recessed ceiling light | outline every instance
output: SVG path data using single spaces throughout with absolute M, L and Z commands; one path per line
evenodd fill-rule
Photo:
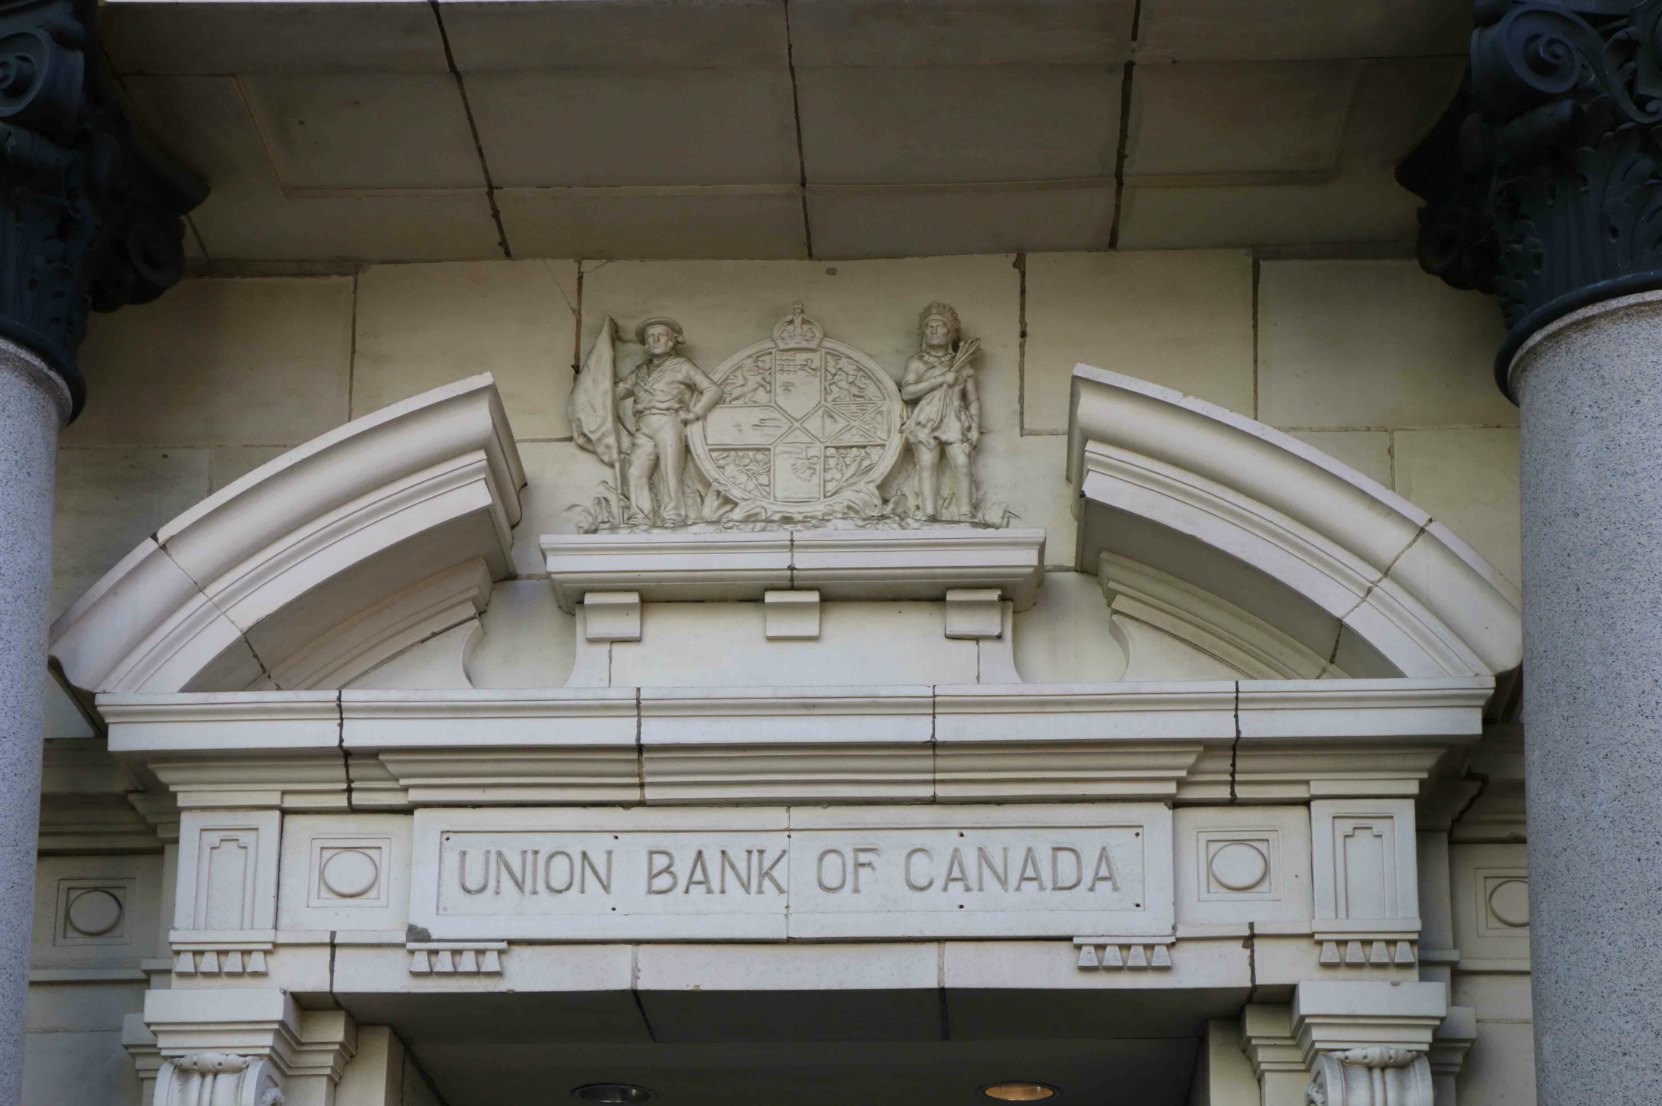
M 654 1098 L 655 1094 L 651 1089 L 638 1085 L 622 1083 L 594 1083 L 576 1086 L 571 1093 L 572 1097 L 581 1102 L 603 1104 L 633 1104 L 646 1102 Z
M 991 1084 L 983 1087 L 981 1092 L 987 1097 L 998 1101 L 1013 1102 L 1032 1102 L 1046 1100 L 1055 1097 L 1060 1093 L 1058 1088 L 1043 1083 L 1014 1081 Z

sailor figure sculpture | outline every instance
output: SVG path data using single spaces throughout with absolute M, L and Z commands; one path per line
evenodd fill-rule
M 972 520 L 975 510 L 972 459 L 980 437 L 980 400 L 972 363 L 980 348 L 979 340 L 960 341 L 961 328 L 958 315 L 952 306 L 936 301 L 923 310 L 919 318 L 920 351 L 907 362 L 899 393 L 909 406 L 902 432 L 915 462 L 919 513 L 928 519 Z M 943 495 L 940 485 L 940 462 L 944 453 L 952 482 Z
M 649 354 L 630 376 L 616 384 L 617 400 L 632 398 L 635 433 L 628 451 L 627 470 L 628 499 L 631 522 L 650 522 L 651 484 L 655 471 L 659 475 L 663 492 L 655 521 L 666 526 L 686 523 L 685 488 L 686 426 L 703 419 L 722 399 L 722 389 L 688 358 L 676 352 L 683 340 L 682 327 L 671 318 L 653 317 L 636 326 L 636 338 Z

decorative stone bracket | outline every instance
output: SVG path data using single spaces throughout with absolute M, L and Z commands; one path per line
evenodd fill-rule
M 1077 966 L 1081 971 L 1102 970 L 1170 970 L 1172 966 L 1172 949 L 1175 944 L 1175 937 L 1121 937 L 1076 937 L 1072 943 L 1078 948 Z
M 502 975 L 502 959 L 508 950 L 507 942 L 420 942 L 407 944 L 406 948 L 410 955 L 409 970 L 411 975 L 445 976 L 450 975 Z

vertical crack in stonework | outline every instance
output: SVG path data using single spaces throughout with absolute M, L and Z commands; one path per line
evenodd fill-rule
M 1135 59 L 1140 27 L 1142 0 L 1138 0 L 1133 9 L 1130 36 L 1130 45 L 1122 76 L 1119 103 L 1119 119 L 1114 176 L 1114 191 L 1108 249 L 1113 250 L 1119 247 L 1123 206 L 1125 170 L 1128 154 L 1130 119 L 1130 105 L 1136 64 Z
M 637 784 L 640 801 L 643 805 L 646 801 L 645 790 L 645 777 L 644 746 L 642 737 L 643 725 L 643 712 L 641 690 L 637 687 L 634 694 L 635 718 L 635 745 L 637 757 Z M 609 642 L 607 646 L 608 652 L 608 665 L 614 643 Z M 611 683 L 610 674 L 608 674 L 608 687 Z
M 1229 803 L 1238 803 L 1237 785 L 1238 757 L 1242 734 L 1240 707 L 1241 684 L 1237 680 L 1234 685 L 1234 693 L 1233 714 L 1234 734 L 1231 751 L 1229 786 Z
M 784 0 L 783 8 L 786 42 L 786 60 L 791 89 L 793 120 L 799 175 L 799 193 L 803 231 L 803 239 L 806 258 L 813 259 L 814 255 L 807 191 L 806 167 L 797 72 L 794 62 L 794 46 L 790 16 L 790 0 Z
M 337 746 L 341 754 L 345 784 L 345 796 L 348 813 L 355 812 L 353 784 L 353 776 L 350 763 L 351 754 L 344 743 L 344 715 L 343 692 L 337 690 L 335 701 L 337 716 Z
M 462 74 L 457 66 L 443 18 L 439 0 L 428 0 L 429 6 L 435 20 L 448 70 L 456 86 L 483 177 L 488 208 L 498 235 L 499 245 L 505 258 L 513 258 L 496 197 L 496 189 Z
M 1018 361 L 1017 366 L 1018 436 L 1026 435 L 1028 431 L 1025 415 L 1025 360 L 1027 340 L 1027 256 L 1024 251 L 1016 255 L 1014 265 L 1018 274 Z

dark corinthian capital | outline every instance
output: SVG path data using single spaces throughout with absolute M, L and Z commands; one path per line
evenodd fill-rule
M 154 299 L 179 279 L 183 267 L 182 216 L 206 196 L 206 187 L 147 144 L 129 120 L 103 68 L 96 40 L 94 0 L 0 0 L 0 335 L 34 351 L 67 382 L 78 414 L 85 390 L 74 357 L 85 331 L 88 307 L 104 312 Z
M 1662 0 L 1558 0 L 1554 2 L 1476 0 L 1467 81 L 1429 137 L 1397 167 L 1397 180 L 1427 201 L 1420 214 L 1419 255 L 1423 268 L 1456 286 L 1497 294 L 1510 330 L 1496 363 L 1500 379 L 1519 345 L 1545 323 L 1579 307 L 1615 296 L 1662 287 Z

